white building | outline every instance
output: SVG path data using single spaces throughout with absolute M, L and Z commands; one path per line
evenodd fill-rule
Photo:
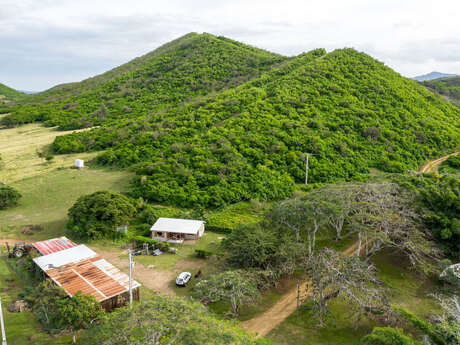
M 78 159 L 76 159 L 75 162 L 75 168 L 79 169 L 83 169 L 84 167 L 84 160 Z
M 185 240 L 197 240 L 203 235 L 205 230 L 204 221 L 196 220 L 181 219 L 167 218 L 159 218 L 151 228 L 150 230 L 152 233 L 152 239 L 165 242 L 176 243 L 181 243 Z

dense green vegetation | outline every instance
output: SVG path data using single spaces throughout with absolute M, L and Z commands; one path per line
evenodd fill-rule
M 292 193 L 295 183 L 304 180 L 304 164 L 301 158 L 303 152 L 314 153 L 310 178 L 311 182 L 329 182 L 338 180 L 359 179 L 373 167 L 392 172 L 402 172 L 415 168 L 429 157 L 457 148 L 460 142 L 458 131 L 460 114 L 459 110 L 365 55 L 352 50 L 341 50 L 325 55 L 324 51 L 317 50 L 287 62 L 283 66 L 238 87 L 152 118 L 139 118 L 116 128 L 105 127 L 88 132 L 58 137 L 53 146 L 56 152 L 75 152 L 112 147 L 99 157 L 99 163 L 125 166 L 136 165 L 138 177 L 133 187 L 133 195 L 152 201 L 187 206 L 195 205 L 214 206 L 253 198 L 266 199 L 284 198 Z
M 9 103 L 10 102 L 22 99 L 26 96 L 25 94 L 19 91 L 13 89 L 5 85 L 0 83 L 0 105 Z
M 455 77 L 443 78 L 427 81 L 422 82 L 422 84 L 432 91 L 437 93 L 445 97 L 449 100 L 458 105 L 460 105 L 460 77 Z
M 57 87 L 27 99 L 25 103 L 7 110 L 13 114 L 2 119 L 1 124 L 8 126 L 36 121 L 42 121 L 51 126 L 59 125 L 61 129 L 72 129 L 89 127 L 106 123 L 117 122 L 122 119 L 141 116 L 156 117 L 157 113 L 165 111 L 170 106 L 177 106 L 194 98 L 204 96 L 222 89 L 232 87 L 270 68 L 270 66 L 285 59 L 281 56 L 250 47 L 228 39 L 207 34 L 189 34 L 141 58 L 119 67 L 100 76 L 78 83 Z
M 449 157 L 446 161 L 441 164 L 439 171 L 441 173 L 452 173 L 454 174 L 460 172 L 460 155 L 456 156 L 453 156 Z
M 139 60 L 135 60 L 120 69 L 78 84 L 55 89 L 52 97 L 43 100 L 44 95 L 34 97 L 40 104 L 21 104 L 8 109 L 12 114 L 3 118 L 3 126 L 32 121 L 40 121 L 63 128 L 100 127 L 90 131 L 57 137 L 53 145 L 55 153 L 70 153 L 106 149 L 98 158 L 98 163 L 134 168 L 138 176 L 132 186 L 132 195 L 149 201 L 188 207 L 213 207 L 249 199 L 274 200 L 289 197 L 304 178 L 303 153 L 312 152 L 310 182 L 331 182 L 339 180 L 364 179 L 372 167 L 390 172 L 403 172 L 415 168 L 429 158 L 457 149 L 460 144 L 460 110 L 434 95 L 415 82 L 404 78 L 371 57 L 348 48 L 327 54 L 320 49 L 288 59 L 219 36 L 190 34 Z

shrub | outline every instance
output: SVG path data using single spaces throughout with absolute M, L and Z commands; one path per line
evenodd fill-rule
M 19 200 L 22 196 L 17 190 L 10 186 L 0 186 L 0 209 L 5 209 L 17 205 Z
M 209 251 L 202 249 L 196 249 L 195 252 L 196 257 L 200 258 L 205 259 L 213 255 L 214 254 L 210 251 Z
M 106 191 L 100 191 L 89 195 L 81 196 L 73 206 L 68 211 L 69 220 L 67 225 L 70 231 L 76 235 L 83 238 L 103 238 L 111 235 L 115 235 L 117 227 L 128 223 L 135 213 L 135 209 L 128 198 L 120 194 Z

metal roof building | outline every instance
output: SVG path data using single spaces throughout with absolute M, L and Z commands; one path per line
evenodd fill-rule
M 181 243 L 185 239 L 199 239 L 203 235 L 205 230 L 204 226 L 205 222 L 200 220 L 179 219 L 171 218 L 159 218 L 151 228 L 150 230 L 152 233 L 152 239 L 174 243 Z
M 55 238 L 48 240 L 36 242 L 31 245 L 42 255 L 46 255 L 54 253 L 59 251 L 77 246 L 77 244 L 76 244 L 65 237 L 58 237 L 60 238 Z
M 129 287 L 129 277 L 89 248 L 84 245 L 79 245 L 74 247 L 51 254 L 33 259 L 37 266 L 41 268 L 49 278 L 50 278 L 59 286 L 63 288 L 70 297 L 74 296 L 79 290 L 84 294 L 91 295 L 102 304 L 103 308 L 109 310 L 125 304 Z M 133 291 L 134 299 L 139 300 L 138 282 L 133 281 Z

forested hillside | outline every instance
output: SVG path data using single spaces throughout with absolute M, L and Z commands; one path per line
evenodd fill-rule
M 13 89 L 5 85 L 0 83 L 0 105 L 9 103 L 9 102 L 20 99 L 26 94 L 23 94 L 23 93 Z
M 207 95 L 223 89 L 233 87 L 269 69 L 274 64 L 286 59 L 278 55 L 254 48 L 229 39 L 208 34 L 196 34 L 192 33 L 174 41 L 146 55 L 99 76 L 77 83 L 61 85 L 28 99 L 14 107 L 2 111 L 12 113 L 1 122 L 5 127 L 37 121 L 41 121 L 50 126 L 58 126 L 62 129 L 75 129 L 100 125 L 105 122 L 132 117 L 147 116 L 163 111 L 172 106 L 174 107 L 198 97 Z
M 432 91 L 437 93 L 441 95 L 447 99 L 455 104 L 460 106 L 460 77 L 452 77 L 448 78 L 444 78 L 428 81 L 424 81 L 422 84 Z
M 214 206 L 252 198 L 271 199 L 284 198 L 293 192 L 296 183 L 304 180 L 304 164 L 301 157 L 304 152 L 312 152 L 310 177 L 312 182 L 327 182 L 362 178 L 372 167 L 391 172 L 400 172 L 414 169 L 428 158 L 458 148 L 460 141 L 460 111 L 416 83 L 401 76 L 365 54 L 349 49 L 344 49 L 327 54 L 321 49 L 290 60 L 259 77 L 237 87 L 152 117 L 145 116 L 113 126 L 57 138 L 53 146 L 56 152 L 75 152 L 110 148 L 99 157 L 99 162 L 127 167 L 134 165 L 139 176 L 135 185 L 134 194 L 153 201 L 189 206 L 195 205 Z
M 105 150 L 98 158 L 98 163 L 133 168 L 138 176 L 132 187 L 133 196 L 168 204 L 211 207 L 251 199 L 281 199 L 289 196 L 304 179 L 304 153 L 311 153 L 310 181 L 314 183 L 366 179 L 372 167 L 389 172 L 403 172 L 413 169 L 428 159 L 458 149 L 460 142 L 460 110 L 412 80 L 407 79 L 365 54 L 351 49 L 338 50 L 328 54 L 322 48 L 290 59 L 220 37 L 190 34 L 165 46 L 138 65 L 128 64 L 99 77 L 72 86 L 74 94 L 68 98 L 36 96 L 39 105 L 18 105 L 6 109 L 13 114 L 3 118 L 3 125 L 9 126 L 32 121 L 43 121 L 48 125 L 58 125 L 62 129 L 101 126 L 90 131 L 57 137 L 53 145 L 55 153 L 66 153 Z M 52 91 L 62 96 L 62 87 Z

